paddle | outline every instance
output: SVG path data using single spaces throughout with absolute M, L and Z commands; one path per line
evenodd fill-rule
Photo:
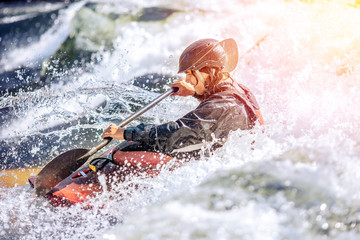
M 73 149 L 65 152 L 59 155 L 53 159 L 41 170 L 37 176 L 34 185 L 36 195 L 45 195 L 60 182 L 71 174 L 80 167 L 93 155 L 111 142 L 112 138 L 105 138 L 95 146 L 90 149 L 79 148 L 81 149 Z M 151 102 L 123 121 L 119 125 L 119 127 L 123 127 L 150 109 L 165 98 L 178 90 L 178 88 L 172 88 L 156 98 Z

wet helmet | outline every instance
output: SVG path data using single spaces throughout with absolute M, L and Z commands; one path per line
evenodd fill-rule
M 217 67 L 222 69 L 226 72 L 230 72 L 234 70 L 237 64 L 238 60 L 238 52 L 237 45 L 234 39 L 226 39 L 220 42 L 214 39 L 201 39 L 193 43 L 186 48 L 181 55 L 179 61 L 179 73 L 189 70 L 199 70 L 205 67 Z

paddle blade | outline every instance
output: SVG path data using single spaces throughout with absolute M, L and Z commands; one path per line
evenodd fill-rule
M 5 188 L 10 188 L 14 187 L 23 186 L 27 184 L 28 182 L 28 178 L 31 176 L 35 175 L 40 172 L 41 168 L 34 167 L 36 168 L 23 168 L 13 169 L 1 170 L 0 173 L 0 188 L 4 187 Z
M 36 195 L 44 195 L 47 193 L 59 183 L 71 174 L 87 161 L 88 157 L 80 158 L 90 151 L 90 149 L 74 149 L 63 153 L 59 155 L 50 161 L 39 173 L 36 177 L 35 183 L 34 185 Z

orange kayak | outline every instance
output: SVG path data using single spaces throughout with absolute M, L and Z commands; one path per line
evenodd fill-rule
M 155 163 L 160 161 L 166 162 L 170 161 L 172 157 L 153 152 L 141 151 L 122 152 L 120 157 L 117 153 L 113 155 L 115 148 L 109 150 L 99 157 L 94 159 L 88 164 L 80 168 L 64 179 L 44 196 L 50 200 L 50 204 L 54 206 L 70 206 L 79 203 L 86 203 L 90 198 L 103 191 L 103 186 L 99 180 L 99 176 L 105 175 L 107 189 L 111 190 L 113 186 L 121 184 L 128 178 L 134 176 L 139 176 L 147 178 L 151 178 L 156 176 L 160 173 L 160 169 L 146 168 L 141 168 L 137 165 L 143 162 L 147 162 L 156 166 Z M 30 174 L 32 175 L 29 179 L 30 184 L 33 188 L 36 180 L 36 174 Z M 128 163 L 124 165 L 124 161 Z M 134 164 L 130 164 L 133 160 Z

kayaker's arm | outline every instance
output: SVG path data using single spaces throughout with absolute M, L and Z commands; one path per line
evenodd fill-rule
M 172 121 L 165 124 L 158 125 L 150 124 L 141 124 L 135 127 L 126 128 L 124 134 L 125 140 L 136 141 L 149 145 L 154 146 L 154 149 L 167 154 L 173 154 L 180 151 L 183 152 L 200 150 L 204 143 L 209 143 L 216 139 L 226 138 L 231 130 L 242 129 L 247 129 L 249 123 L 245 106 L 241 108 L 242 104 L 237 102 L 232 95 L 215 95 L 203 102 L 195 109 L 176 121 Z

